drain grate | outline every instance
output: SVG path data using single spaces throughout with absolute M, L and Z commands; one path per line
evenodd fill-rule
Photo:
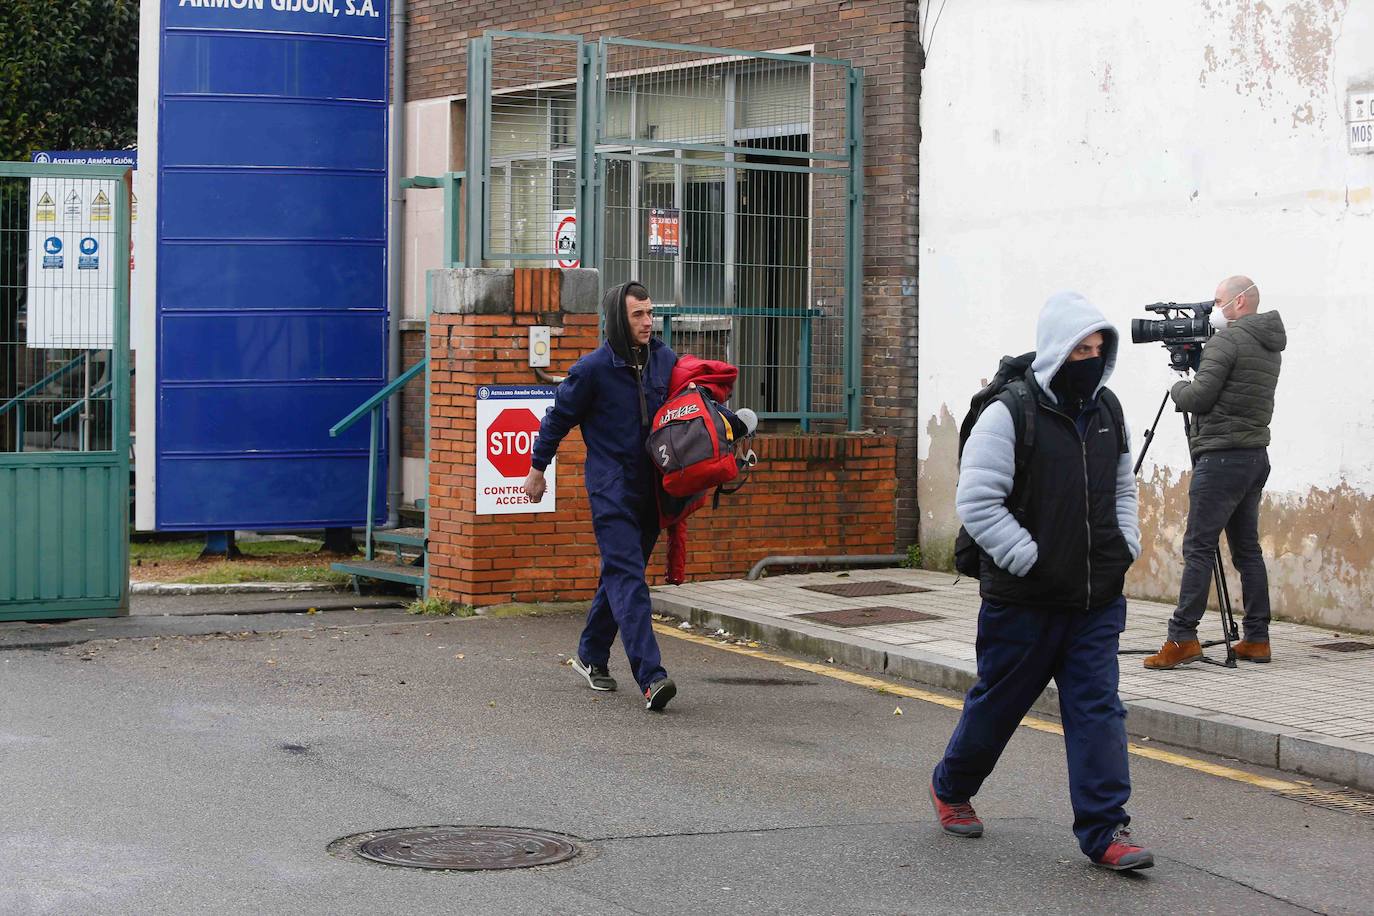
M 844 628 L 928 621 L 943 619 L 937 615 L 891 606 L 877 606 L 865 608 L 815 612 L 798 615 L 798 617 L 831 626 Z
M 1309 789 L 1292 789 L 1276 791 L 1274 794 L 1313 806 L 1357 815 L 1374 816 L 1374 794 L 1350 790 L 1329 791 L 1313 788 Z
M 1345 641 L 1320 644 L 1314 644 L 1314 648 L 1337 652 L 1342 652 L 1346 653 L 1364 651 L 1374 649 L 1374 644 L 1357 641 Z
M 369 860 L 389 865 L 424 869 L 474 871 L 524 868 L 563 862 L 579 854 L 580 848 L 571 837 L 553 832 L 525 828 L 480 826 L 431 826 L 394 829 L 359 835 L 356 854 Z
M 806 590 L 842 597 L 872 597 L 901 594 L 916 594 L 929 592 L 931 589 L 918 586 L 908 585 L 888 580 L 871 580 L 834 584 L 801 586 Z

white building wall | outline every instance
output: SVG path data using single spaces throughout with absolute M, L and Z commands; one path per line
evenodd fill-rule
M 1239 272 L 1255 278 L 1263 294 L 1262 307 L 1282 312 L 1289 335 L 1277 405 L 1263 533 L 1276 614 L 1374 630 L 1374 530 L 1374 431 L 1374 156 L 1348 150 L 1345 101 L 1350 90 L 1374 89 L 1374 0 L 1164 0 L 1151 4 L 1106 3 L 1099 0 L 950 2 L 939 19 L 922 79 L 920 365 L 922 545 L 929 562 L 947 562 L 957 524 L 953 509 L 958 424 L 975 389 L 994 371 L 999 355 L 1032 349 L 1038 307 L 1057 289 L 1077 289 L 1098 304 L 1122 331 L 1123 345 L 1112 385 L 1126 405 L 1136 448 L 1173 376 L 1160 345 L 1130 345 L 1129 324 L 1148 302 L 1210 300 L 1218 280 Z M 1188 458 L 1180 422 L 1167 410 L 1142 476 L 1143 553 L 1128 583 L 1133 595 L 1176 596 L 1187 502 Z

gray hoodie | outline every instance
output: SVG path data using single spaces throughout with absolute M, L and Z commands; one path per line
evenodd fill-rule
M 1038 547 L 1030 533 L 1014 517 L 1006 505 L 1014 484 L 1015 460 L 1015 429 L 1011 415 L 1003 403 L 994 402 L 985 410 L 976 423 L 964 448 L 956 497 L 956 512 L 969 534 L 997 566 L 1019 577 L 1027 575 L 1038 559 Z M 1037 327 L 1037 350 L 1032 370 L 1047 400 L 1058 402 L 1049 384 L 1079 341 L 1098 330 L 1104 334 L 1104 372 L 1097 391 L 1107 384 L 1117 359 L 1118 333 L 1105 316 L 1081 294 L 1064 291 L 1049 298 L 1040 314 Z M 1116 508 L 1118 525 L 1134 560 L 1140 553 L 1137 491 L 1130 453 L 1121 455 L 1117 471 Z

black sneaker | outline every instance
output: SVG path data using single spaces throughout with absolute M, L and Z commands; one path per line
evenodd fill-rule
M 653 683 L 644 693 L 646 701 L 646 709 L 653 711 L 662 711 L 676 694 L 677 690 L 676 686 L 670 678 L 663 678 Z
M 590 665 L 585 663 L 578 657 L 574 656 L 571 662 L 573 669 L 582 675 L 591 689 L 598 691 L 614 691 L 618 688 L 616 681 L 611 677 L 608 667 L 604 665 Z

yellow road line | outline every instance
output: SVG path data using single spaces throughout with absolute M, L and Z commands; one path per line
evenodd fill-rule
M 808 672 L 888 694 L 916 700 L 962 711 L 964 701 L 936 693 L 853 672 L 826 664 L 803 661 L 756 648 L 721 641 L 655 622 L 654 629 L 662 635 Z M 1281 793 L 1298 792 L 1310 797 L 1314 790 L 1298 783 L 1254 774 L 1239 769 L 1136 743 L 1130 743 L 1127 750 L 1136 756 Z M 1061 736 L 1064 732 L 1059 724 L 1027 715 L 1022 721 L 1022 727 Z M 1338 793 L 1322 793 L 1337 797 Z

